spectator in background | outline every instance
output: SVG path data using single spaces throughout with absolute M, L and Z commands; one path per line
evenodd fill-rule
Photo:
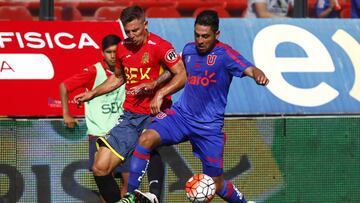
M 351 17 L 354 18 L 359 18 L 360 16 L 360 0 L 352 0 L 351 5 Z
M 317 0 L 316 7 L 316 16 L 319 18 L 338 18 L 340 17 L 341 7 L 338 1 L 339 0 Z
M 117 45 L 121 40 L 117 35 L 106 35 L 102 41 L 102 50 L 103 60 L 93 65 L 83 69 L 83 71 L 68 78 L 60 84 L 60 95 L 62 104 L 63 116 L 66 127 L 73 128 L 78 124 L 78 120 L 71 115 L 68 105 L 68 94 L 80 88 L 84 88 L 90 91 L 102 83 L 109 77 L 114 74 L 117 62 L 116 57 L 116 53 Z M 122 107 L 125 97 L 125 88 L 124 85 L 107 94 L 94 99 L 90 102 L 85 102 L 85 115 L 89 144 L 89 170 L 92 171 L 92 167 L 96 151 L 96 139 L 101 136 L 103 136 L 116 125 L 120 116 L 124 113 Z M 121 175 L 123 182 L 123 186 L 121 192 L 122 196 L 127 190 L 127 184 L 129 173 L 130 160 L 123 165 L 116 168 L 113 175 Z
M 244 17 L 253 18 L 285 18 L 291 16 L 291 12 L 294 4 L 294 0 L 248 0 L 248 7 L 246 13 Z

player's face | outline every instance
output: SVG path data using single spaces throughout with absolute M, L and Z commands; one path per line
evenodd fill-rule
M 194 34 L 195 38 L 196 46 L 198 50 L 201 54 L 205 54 L 210 51 L 212 50 L 216 43 L 216 41 L 219 35 L 219 31 L 215 32 L 212 30 L 210 26 L 207 26 L 196 24 L 194 30 Z
M 124 28 L 125 30 L 125 32 L 128 37 L 132 42 L 134 44 L 137 46 L 138 46 L 142 45 L 145 41 L 147 37 L 148 31 L 147 33 L 147 28 L 148 22 L 142 19 L 136 19 L 126 24 Z
M 103 55 L 105 62 L 109 67 L 110 68 L 116 67 L 115 66 L 117 62 L 116 57 L 116 55 L 117 45 L 113 45 L 109 47 L 103 51 Z

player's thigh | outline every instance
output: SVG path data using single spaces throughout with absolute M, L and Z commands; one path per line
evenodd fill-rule
M 97 153 L 96 142 L 97 137 L 96 136 L 88 135 L 89 152 L 88 154 L 89 156 L 88 164 L 88 168 L 91 172 L 92 171 L 92 167 L 94 162 L 96 151 Z
M 150 126 L 149 125 L 148 130 L 152 130 L 156 132 L 159 136 L 161 145 L 172 145 L 186 141 L 188 139 L 187 134 L 188 134 L 187 127 L 187 123 L 183 121 L 185 120 L 178 114 L 174 113 L 170 114 L 167 114 L 159 116 L 157 116 Z
M 138 140 L 139 134 L 138 130 L 136 125 L 134 125 L 134 119 L 132 114 L 127 113 L 122 116 L 123 119 L 105 136 L 98 140 L 98 144 L 102 145 L 106 145 L 113 153 L 123 161 L 130 157 L 135 147 Z

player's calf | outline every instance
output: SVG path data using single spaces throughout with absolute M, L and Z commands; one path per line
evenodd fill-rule
M 142 178 L 145 174 L 146 171 L 149 164 L 149 162 L 151 150 L 145 148 L 139 145 L 137 145 L 134 152 L 132 157 L 131 162 L 130 174 L 128 183 L 128 192 L 133 193 L 134 193 L 135 189 L 138 189 L 141 182 Z

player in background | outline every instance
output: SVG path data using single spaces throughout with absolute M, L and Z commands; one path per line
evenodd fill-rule
M 68 98 L 70 93 L 78 89 L 83 88 L 89 91 L 95 88 L 103 82 L 114 73 L 117 64 L 116 57 L 117 44 L 122 40 L 117 35 L 107 35 L 102 40 L 102 52 L 103 60 L 95 64 L 83 69 L 83 71 L 68 78 L 60 84 L 60 96 L 62 104 L 63 116 L 66 127 L 73 128 L 78 124 L 78 120 L 71 115 L 68 104 Z M 92 166 L 94 162 L 94 158 L 96 151 L 96 139 L 101 136 L 103 136 L 115 126 L 123 112 L 122 106 L 125 98 L 125 86 L 120 86 L 113 91 L 105 95 L 98 97 L 90 102 L 85 102 L 85 118 L 87 127 L 87 131 L 89 143 L 89 170 L 92 171 Z M 129 173 L 129 162 L 116 168 L 113 175 L 121 174 L 123 182 L 121 192 L 122 196 L 127 190 L 127 184 Z
M 100 147 L 93 166 L 94 176 L 100 192 L 104 198 L 109 203 L 120 201 L 119 189 L 110 172 L 118 165 L 123 163 L 132 153 L 136 145 L 138 138 L 143 130 L 150 124 L 151 115 L 155 115 L 165 109 L 170 107 L 172 103 L 170 95 L 183 87 L 186 79 L 186 75 L 183 62 L 170 43 L 151 32 L 148 32 L 148 23 L 145 18 L 144 10 L 138 6 L 131 6 L 122 11 L 120 18 L 128 38 L 119 44 L 117 50 L 117 58 L 120 63 L 120 68 L 115 69 L 115 75 L 111 77 L 101 85 L 91 91 L 86 92 L 75 96 L 76 102 L 84 102 L 120 86 L 126 82 L 126 96 L 123 107 L 125 112 L 121 117 L 119 124 L 112 129 L 107 135 L 97 140 L 97 143 Z M 166 66 L 170 72 L 167 74 L 160 74 L 164 71 L 162 65 Z M 152 202 L 158 202 L 155 196 L 150 197 Z M 150 175 L 148 172 L 148 178 L 152 183 Z M 162 188 L 158 188 L 160 193 Z M 151 157 L 155 157 L 152 153 Z
M 223 199 L 228 202 L 237 203 L 246 203 L 245 198 L 233 184 L 230 180 L 224 180 L 223 173 L 223 156 L 225 141 L 225 136 L 222 130 L 224 123 L 224 115 L 228 92 L 233 76 L 239 77 L 248 76 L 254 79 L 257 84 L 265 86 L 269 81 L 265 74 L 228 45 L 218 41 L 219 35 L 219 20 L 217 12 L 207 10 L 202 12 L 197 16 L 194 27 L 194 31 L 195 43 L 189 43 L 184 48 L 182 58 L 186 67 L 187 79 L 184 90 L 178 102 L 175 103 L 172 108 L 167 111 L 158 114 L 153 122 L 140 137 L 131 160 L 131 166 L 128 189 L 129 193 L 125 195 L 121 202 L 134 202 L 136 195 L 137 199 L 143 199 L 143 193 L 137 190 L 144 174 L 149 163 L 149 156 L 152 150 L 159 146 L 166 145 L 174 145 L 189 140 L 192 146 L 194 155 L 200 159 L 202 163 L 203 172 L 214 179 L 216 186 L 216 193 Z
M 317 0 L 316 5 L 316 16 L 319 18 L 340 18 L 340 13 L 342 9 L 340 4 L 339 4 L 338 0 Z

